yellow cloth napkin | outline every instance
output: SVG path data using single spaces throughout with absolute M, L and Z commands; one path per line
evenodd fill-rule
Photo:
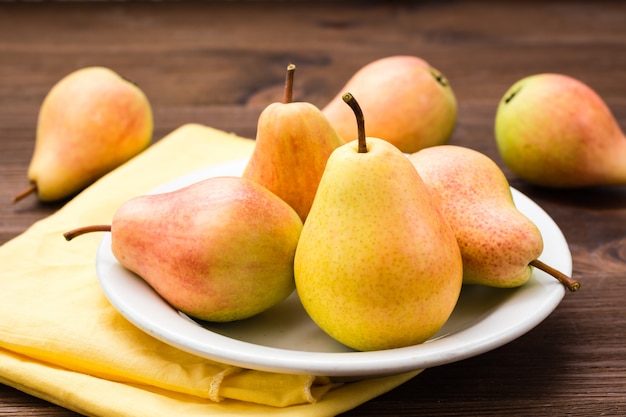
M 109 174 L 84 191 L 51 216 L 36 223 L 24 233 L 0 247 L 0 382 L 88 416 L 226 416 L 268 414 L 281 415 L 328 416 L 344 412 L 401 384 L 420 371 L 336 385 L 329 377 L 282 374 L 243 369 L 207 360 L 174 348 L 151 337 L 131 324 L 111 306 L 99 286 L 95 272 L 95 253 L 101 237 L 98 233 L 82 236 L 75 241 L 67 242 L 61 237 L 63 232 L 82 225 L 109 223 L 117 207 L 129 198 L 146 193 L 169 180 L 208 166 L 249 156 L 254 146 L 253 141 L 197 124 L 189 124 L 179 128 L 140 155 Z

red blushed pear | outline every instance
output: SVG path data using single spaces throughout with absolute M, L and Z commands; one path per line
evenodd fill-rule
M 423 148 L 447 143 L 455 129 L 457 116 L 457 101 L 448 80 L 436 69 L 423 59 L 413 56 L 400 55 L 386 57 L 369 63 L 356 72 L 340 91 L 350 91 L 354 96 L 359 98 L 359 104 L 368 122 L 368 135 L 382 138 L 393 144 L 405 153 L 411 153 Z M 341 92 L 327 104 L 322 110 L 343 140 L 347 142 L 357 138 L 353 114 L 343 101 Z
M 428 190 L 407 158 L 397 147 L 382 139 L 365 137 L 362 113 L 352 95 L 346 93 L 345 98 L 357 115 L 359 139 L 337 148 L 329 159 L 317 193 L 297 247 L 294 268 L 297 291 L 305 309 L 313 320 L 330 336 L 353 349 L 367 351 L 395 348 L 422 343 L 434 335 L 448 319 L 458 300 L 462 282 L 462 264 L 460 251 L 453 233 Z
M 248 318 L 266 310 L 286 298 L 294 290 L 293 261 L 296 247 L 302 228 L 302 222 L 296 212 L 282 200 L 265 188 L 251 181 L 237 177 L 213 177 L 172 192 L 136 197 L 122 204 L 116 212 L 110 225 L 85 226 L 65 233 L 67 241 L 86 232 L 111 231 L 111 251 L 121 265 L 143 278 L 160 295 L 175 308 L 195 318 L 217 322 L 226 322 Z
M 321 111 L 309 102 L 292 102 L 293 77 L 295 69 L 295 65 L 288 65 L 285 87 L 285 98 L 283 103 L 277 102 L 270 104 L 259 116 L 255 148 L 242 176 L 263 185 L 291 205 L 305 222 L 328 158 L 333 150 L 344 143 Z
M 543 250 L 543 241 L 541 233 L 534 223 L 515 206 L 507 179 L 495 162 L 480 152 L 460 146 L 444 145 L 421 150 L 408 157 L 431 192 L 438 195 L 443 213 L 453 229 L 460 248 L 463 260 L 463 283 L 506 288 L 521 286 L 529 280 L 534 266 L 554 276 L 572 291 L 578 290 L 581 284 L 538 260 Z
M 54 85 L 43 101 L 38 118 L 34 153 L 27 174 L 32 185 L 13 197 L 15 202 L 36 191 L 40 201 L 50 202 L 65 199 L 80 191 L 97 179 L 141 152 L 150 144 L 153 131 L 153 117 L 149 101 L 140 88 L 108 68 L 100 67 L 87 67 L 69 74 Z
M 545 187 L 566 188 L 602 185 L 626 185 L 626 137 L 606 104 L 596 92 L 584 83 L 567 75 L 546 73 L 529 76 L 516 82 L 504 95 L 499 105 L 495 120 L 495 133 L 497 146 L 502 159 L 513 173 L 529 183 Z

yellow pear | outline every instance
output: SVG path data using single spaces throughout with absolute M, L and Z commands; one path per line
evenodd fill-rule
M 287 70 L 284 103 L 276 102 L 269 105 L 261 114 L 258 121 L 256 144 L 250 159 L 245 168 L 242 176 L 261 184 L 280 197 L 296 210 L 302 220 L 306 220 L 327 160 L 332 151 L 344 143 L 319 109 L 309 102 L 292 102 L 293 75 L 296 67 L 291 64 Z
M 102 67 L 87 67 L 71 73 L 54 85 L 43 101 L 38 118 L 34 152 L 28 171 L 31 186 L 14 197 L 14 202 L 37 190 L 40 201 L 50 202 L 65 199 L 80 191 L 100 177 L 139 153 L 149 145 L 153 131 L 153 117 L 148 99 L 139 87 L 121 77 L 112 70 Z
M 309 215 L 304 225 L 295 255 L 294 272 L 297 292 L 306 311 L 322 330 L 338 341 L 354 349 L 364 351 L 395 348 L 422 343 L 434 335 L 448 319 L 458 300 L 462 282 L 462 264 L 460 252 L 453 232 L 443 216 L 438 205 L 407 158 L 397 147 L 379 138 L 365 138 L 362 117 L 353 97 L 348 93 L 344 98 L 355 110 L 359 124 L 359 139 L 337 148 L 329 158 Z
M 421 150 L 408 157 L 431 192 L 439 195 L 443 212 L 455 233 L 463 259 L 464 283 L 485 285 L 504 288 L 521 286 L 531 278 L 533 265 L 539 267 L 554 275 L 538 258 L 543 250 L 543 238 L 538 227 L 515 206 L 509 184 L 504 174 L 493 160 L 479 152 L 465 147 L 450 145 L 443 145 Z M 572 290 L 578 290 L 579 284 L 556 271 L 560 280 Z
M 457 102 L 451 86 L 445 77 L 428 63 L 419 57 L 403 55 L 382 58 L 366 65 L 353 75 L 341 91 L 349 91 L 358 99 L 368 125 L 368 135 L 383 138 L 393 144 L 405 153 L 413 153 L 422 148 L 447 143 L 455 129 L 457 114 Z M 347 142 L 357 138 L 353 115 L 341 99 L 341 94 L 337 94 L 322 110 L 343 140 Z
M 140 196 L 129 200 L 120 206 L 114 215 L 110 225 L 86 226 L 64 233 L 67 240 L 91 231 L 111 231 L 111 251 L 120 264 L 140 276 L 174 307 L 191 316 L 207 321 L 226 322 L 247 318 L 264 311 L 287 297 L 294 290 L 293 259 L 302 226 L 300 218 L 291 207 L 264 187 L 240 177 L 213 177 L 168 193 Z
M 507 167 L 516 175 L 529 183 L 545 187 L 566 188 L 606 185 L 626 185 L 626 137 L 606 103 L 593 89 L 579 80 L 563 74 L 543 73 L 528 76 L 514 83 L 504 95 L 499 104 L 495 120 L 495 136 L 499 153 Z

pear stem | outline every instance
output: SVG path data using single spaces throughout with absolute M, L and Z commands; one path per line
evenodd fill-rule
M 293 64 L 289 64 L 287 68 L 286 78 L 285 82 L 284 103 L 291 103 L 293 99 L 293 88 L 294 74 L 296 66 Z
M 532 261 L 531 260 L 530 265 L 535 267 L 547 273 L 555 278 L 571 291 L 574 292 L 579 291 L 581 284 L 577 281 L 537 259 L 536 259 Z
M 358 153 L 367 153 L 367 145 L 366 140 L 364 120 L 364 116 L 361 108 L 357 101 L 351 93 L 347 92 L 342 97 L 345 103 L 349 105 L 355 114 L 357 122 L 358 136 Z
M 96 232 L 111 232 L 111 225 L 92 225 L 90 226 L 86 226 L 77 228 L 69 231 L 63 234 L 66 240 L 69 241 L 76 237 L 87 233 Z
M 12 202 L 15 203 L 21 200 L 32 193 L 33 193 L 37 190 L 37 186 L 36 183 L 29 184 L 31 185 L 13 197 Z

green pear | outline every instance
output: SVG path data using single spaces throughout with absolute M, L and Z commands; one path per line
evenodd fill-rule
M 102 67 L 88 67 L 70 73 L 53 86 L 43 101 L 38 118 L 34 152 L 28 171 L 31 186 L 14 197 L 15 202 L 36 190 L 41 201 L 49 202 L 65 199 L 80 191 L 100 177 L 144 150 L 150 143 L 153 131 L 153 116 L 148 99 L 139 87 L 121 77 L 112 70 Z
M 300 218 L 289 205 L 265 188 L 251 181 L 238 177 L 213 177 L 172 192 L 135 197 L 122 204 L 115 213 L 110 226 L 86 226 L 65 233 L 66 240 L 91 231 L 111 231 L 111 251 L 121 265 L 143 278 L 160 295 L 175 308 L 195 318 L 217 322 L 226 322 L 248 318 L 269 308 L 286 298 L 294 289 L 293 260 L 302 225 Z
M 284 102 L 275 102 L 266 107 L 259 117 L 255 147 L 242 175 L 264 186 L 284 200 L 294 208 L 304 223 L 308 214 L 328 158 L 333 150 L 344 143 L 321 111 L 313 104 L 306 102 L 292 102 L 292 96 L 294 65 L 288 65 Z
M 498 150 L 504 162 L 513 173 L 529 183 L 549 187 L 578 187 L 600 185 L 626 185 L 626 138 L 606 104 L 596 92 L 580 81 L 566 75 L 545 73 L 526 77 L 515 83 L 505 94 L 499 104 L 495 120 L 495 133 Z
M 457 116 L 457 102 L 451 86 L 442 74 L 422 59 L 414 56 L 399 55 L 386 57 L 367 64 L 354 74 L 340 91 L 349 91 L 358 99 L 368 125 L 368 135 L 385 139 L 407 154 L 426 147 L 443 144 L 448 142 L 455 128 Z M 327 104 L 322 110 L 339 135 L 347 142 L 357 138 L 357 132 L 354 125 L 354 116 L 342 100 L 340 93 Z
M 336 149 L 329 158 L 314 201 L 297 246 L 294 264 L 296 288 L 305 310 L 318 326 L 336 340 L 354 349 L 363 351 L 387 349 L 419 344 L 433 336 L 448 319 L 458 300 L 462 283 L 462 259 L 453 232 L 443 216 L 438 205 L 407 158 L 397 147 L 379 138 L 365 138 L 361 114 L 355 109 L 359 123 L 359 138 Z M 349 92 L 345 97 L 346 102 L 359 109 Z
M 537 260 L 543 250 L 543 239 L 540 231 L 532 221 L 516 208 L 509 184 L 504 174 L 494 161 L 480 152 L 460 146 L 443 145 L 421 150 L 409 156 L 409 160 L 414 166 L 430 191 L 439 196 L 443 213 L 454 231 L 463 258 L 463 281 L 467 284 L 479 284 L 496 287 L 508 288 L 521 286 L 531 278 L 533 265 L 553 275 L 573 291 L 577 290 L 580 284 Z

